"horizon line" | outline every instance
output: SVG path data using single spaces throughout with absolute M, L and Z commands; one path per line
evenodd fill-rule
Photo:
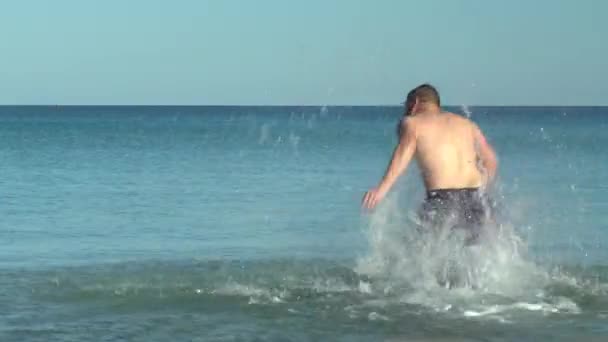
M 0 104 L 0 107 L 403 107 L 403 104 L 315 104 Z M 545 105 L 495 104 L 494 105 L 482 104 L 462 104 L 456 105 L 448 104 L 441 107 L 459 108 L 468 107 L 503 107 L 536 108 L 541 107 L 558 108 L 591 107 L 589 108 L 608 107 L 608 104 L 590 105 L 559 105 L 561 104 Z

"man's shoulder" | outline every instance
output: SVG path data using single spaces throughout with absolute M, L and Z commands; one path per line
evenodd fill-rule
M 470 120 L 466 117 L 462 115 L 451 112 L 444 112 L 443 115 L 448 117 L 451 119 L 457 120 L 463 122 L 470 122 Z
M 398 130 L 398 135 L 411 135 L 415 136 L 416 134 L 418 122 L 418 118 L 414 116 L 405 116 L 400 120 Z
M 445 112 L 444 115 L 446 115 L 452 120 L 455 122 L 464 126 L 469 126 L 474 128 L 477 127 L 477 126 L 474 121 L 462 115 L 457 114 L 450 112 Z
M 416 124 L 417 120 L 417 117 L 415 116 L 404 116 L 401 120 L 401 125 L 412 125 Z

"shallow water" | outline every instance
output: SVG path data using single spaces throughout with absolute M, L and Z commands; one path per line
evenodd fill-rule
M 500 182 L 494 198 L 500 203 L 500 239 L 480 248 L 462 249 L 453 241 L 438 242 L 415 235 L 415 213 L 423 194 L 414 165 L 379 210 L 367 215 L 359 210 L 360 197 L 382 174 L 392 150 L 400 108 L 391 107 L 0 107 L 0 153 L 2 161 L 3 226 L 0 241 L 0 335 L 1 341 L 144 341 L 182 340 L 187 341 L 275 340 L 312 341 L 445 341 L 602 340 L 608 332 L 608 271 L 607 258 L 608 218 L 606 155 L 608 108 L 470 108 L 471 117 L 478 122 L 496 148 L 500 159 Z M 461 283 L 456 287 L 436 280 L 442 276 Z

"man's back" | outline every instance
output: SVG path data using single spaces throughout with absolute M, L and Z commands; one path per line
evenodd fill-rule
M 475 140 L 477 128 L 474 124 L 464 117 L 449 113 L 442 113 L 438 114 L 421 114 L 408 118 L 408 124 L 414 125 L 416 144 L 415 156 L 422 173 L 427 190 L 446 189 L 477 188 L 483 184 L 483 178 L 477 163 L 478 157 Z
M 411 159 L 415 156 L 420 167 L 429 199 L 435 199 L 437 204 L 444 205 L 444 199 L 470 196 L 472 190 L 475 195 L 484 184 L 493 179 L 496 172 L 497 162 L 493 149 L 486 141 L 484 136 L 478 127 L 466 118 L 450 113 L 441 112 L 439 93 L 432 85 L 424 84 L 409 92 L 406 100 L 404 117 L 399 128 L 399 140 L 387 169 L 378 186 L 368 191 L 363 198 L 363 205 L 368 208 L 373 208 L 381 201 L 396 181 L 400 174 L 405 171 Z M 469 211 L 465 208 L 463 212 Z
M 487 230 L 483 228 L 491 217 L 491 211 L 487 205 L 486 194 L 483 186 L 495 177 L 497 162 L 493 149 L 486 141 L 481 131 L 474 123 L 463 117 L 454 114 L 441 112 L 439 93 L 432 85 L 424 84 L 410 91 L 407 96 L 404 117 L 399 127 L 399 140 L 387 169 L 378 186 L 365 193 L 362 204 L 368 208 L 374 208 L 384 197 L 413 158 L 417 159 L 427 191 L 426 197 L 421 207 L 420 214 L 422 225 L 434 231 L 442 231 L 462 228 L 465 232 L 466 244 L 478 243 Z

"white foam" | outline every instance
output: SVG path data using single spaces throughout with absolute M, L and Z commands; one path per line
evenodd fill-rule
M 368 294 L 372 292 L 371 285 L 370 283 L 362 281 L 360 281 L 359 284 L 359 290 L 361 293 L 365 293 Z
M 389 319 L 388 317 L 380 314 L 376 312 L 372 312 L 368 314 L 368 319 L 371 321 L 375 321 L 379 320 L 388 321 Z
M 330 293 L 337 292 L 346 292 L 355 291 L 352 287 L 347 285 L 342 281 L 335 279 L 330 278 L 326 279 L 317 278 L 312 280 L 312 284 L 310 285 L 314 291 L 319 292 L 326 292 Z M 305 286 L 307 284 L 302 284 Z
M 556 313 L 580 313 L 580 310 L 576 304 L 570 300 L 562 297 L 558 302 L 554 304 L 539 302 L 540 303 L 519 302 L 503 305 L 494 305 L 489 307 L 484 310 L 477 311 L 473 310 L 465 310 L 462 314 L 466 317 L 481 317 L 490 315 L 494 315 L 508 311 L 515 311 L 520 310 L 536 312 L 541 312 L 545 314 Z
M 215 294 L 231 296 L 237 296 L 248 297 L 248 304 L 261 304 L 282 303 L 284 298 L 289 296 L 289 293 L 282 291 L 278 293 L 265 289 L 250 285 L 244 285 L 237 283 L 230 283 L 209 292 Z
M 539 302 L 529 302 L 529 298 L 553 281 L 552 277 L 544 270 L 525 258 L 526 246 L 515 232 L 515 228 L 508 224 L 497 224 L 491 228 L 497 232 L 480 245 L 464 247 L 464 236 L 457 233 L 433 234 L 418 231 L 419 223 L 413 210 L 407 211 L 398 202 L 396 196 L 390 197 L 369 217 L 368 228 L 369 253 L 358 260 L 355 271 L 374 279 L 371 283 L 363 282 L 359 283 L 359 292 L 386 296 L 397 295 L 399 302 L 426 306 L 438 312 L 462 312 L 465 317 L 476 317 L 491 316 L 506 310 L 522 310 L 546 313 L 565 312 L 577 312 L 578 308 L 572 301 L 555 302 L 541 297 Z
M 484 311 L 479 311 L 467 310 L 463 313 L 465 317 L 477 317 L 484 316 L 492 314 L 496 314 L 502 310 L 499 310 L 498 306 L 494 306 Z

